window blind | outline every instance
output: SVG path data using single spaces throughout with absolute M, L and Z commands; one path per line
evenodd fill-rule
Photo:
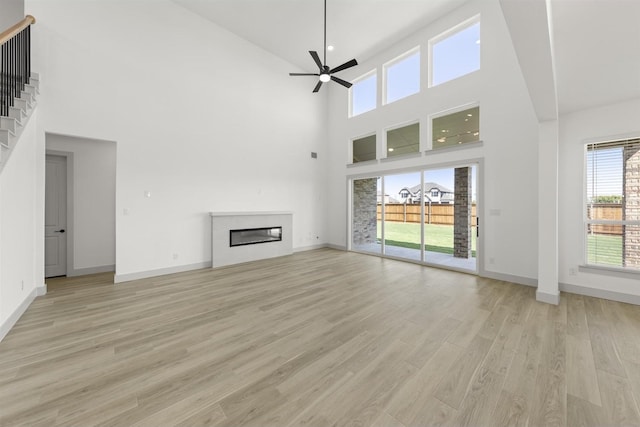
M 592 264 L 640 270 L 640 138 L 588 144 L 586 154 L 586 204 L 585 208 L 586 250 L 586 264 Z

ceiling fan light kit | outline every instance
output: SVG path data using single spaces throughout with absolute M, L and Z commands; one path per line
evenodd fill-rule
M 319 80 L 313 91 L 315 93 L 319 91 L 323 83 L 333 81 L 345 87 L 350 88 L 352 84 L 344 80 L 334 76 L 333 74 L 358 65 L 357 61 L 353 59 L 332 69 L 326 65 L 326 54 L 327 50 L 326 35 L 326 0 L 324 0 L 324 63 L 320 61 L 317 51 L 309 51 L 310 55 L 318 67 L 318 73 L 289 73 L 290 76 L 317 76 Z

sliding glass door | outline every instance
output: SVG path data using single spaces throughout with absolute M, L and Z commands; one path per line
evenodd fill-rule
M 424 257 L 425 262 L 466 270 L 476 271 L 476 220 L 475 216 L 476 206 L 475 181 L 476 166 L 461 166 L 459 167 L 428 170 L 424 173 L 425 214 L 424 219 L 425 252 Z
M 421 171 L 403 174 L 389 175 L 384 176 L 384 187 L 385 191 L 384 206 L 384 227 L 380 227 L 384 234 L 384 254 L 391 256 L 420 261 L 422 240 L 420 223 L 422 215 L 421 198 Z
M 471 164 L 435 169 L 424 169 L 401 173 L 352 180 L 351 233 L 351 250 L 361 251 L 467 271 L 477 271 L 477 250 L 476 185 L 477 165 Z

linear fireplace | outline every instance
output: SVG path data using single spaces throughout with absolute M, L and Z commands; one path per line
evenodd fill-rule
M 230 242 L 230 247 L 249 245 L 282 241 L 282 226 L 276 227 L 269 227 L 233 230 L 229 230 Z
M 293 237 L 292 212 L 272 212 L 260 211 L 256 212 L 211 212 L 211 247 L 212 267 L 216 268 L 229 265 L 270 258 L 278 257 L 292 254 Z M 269 244 L 256 244 L 263 241 Z

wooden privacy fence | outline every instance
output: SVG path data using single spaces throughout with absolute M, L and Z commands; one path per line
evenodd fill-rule
M 595 204 L 587 206 L 587 218 L 594 220 L 614 220 L 621 221 L 623 218 L 623 208 L 622 204 Z M 622 235 L 624 226 L 622 225 L 614 225 L 590 224 L 588 232 L 596 234 L 617 235 Z
M 420 204 L 389 203 L 385 205 L 385 220 L 395 222 L 420 223 Z M 454 225 L 454 204 L 425 204 L 424 211 L 424 222 L 428 224 Z M 476 226 L 476 205 L 472 204 L 472 225 Z M 377 206 L 377 219 L 381 220 L 381 213 L 382 209 L 380 203 Z
M 385 205 L 386 220 L 394 222 L 420 223 L 420 204 L 389 203 Z M 426 204 L 424 222 L 429 224 L 454 225 L 454 204 Z M 588 218 L 595 220 L 622 220 L 623 209 L 621 204 L 596 204 L 588 206 Z M 590 232 L 597 234 L 622 235 L 623 230 L 623 226 L 619 225 L 599 225 L 590 225 Z M 472 224 L 476 226 L 476 205 L 472 204 Z M 381 205 L 377 204 L 377 219 L 381 221 Z

